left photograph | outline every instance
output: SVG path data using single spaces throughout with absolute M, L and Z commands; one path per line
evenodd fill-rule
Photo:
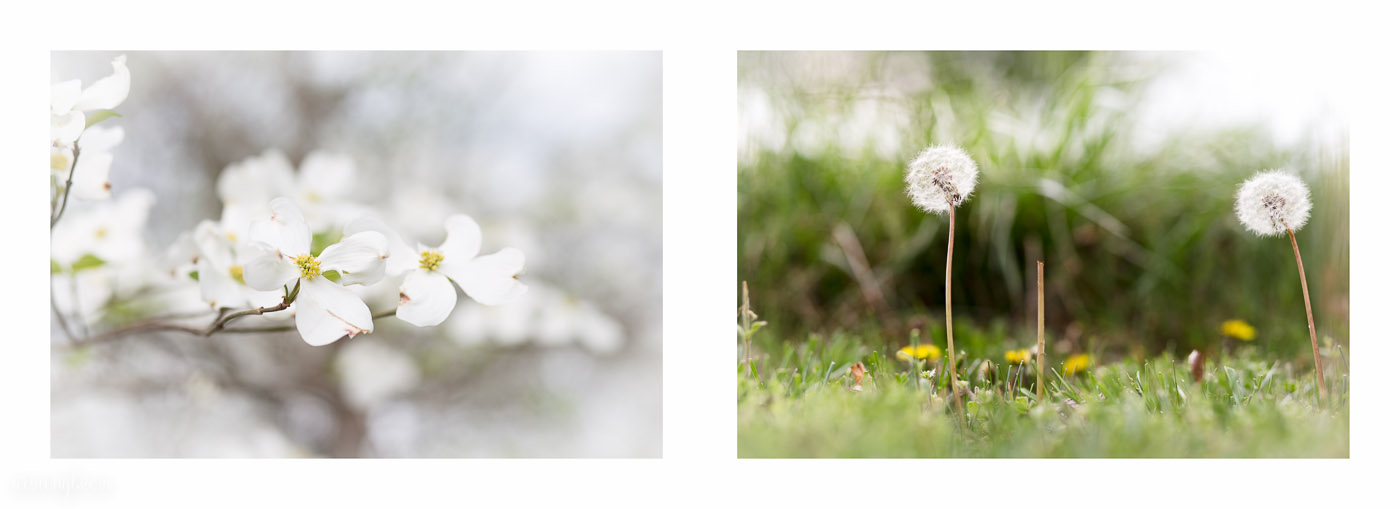
M 660 457 L 661 448 L 661 56 L 659 52 L 53 52 L 50 65 L 51 453 L 53 457 Z

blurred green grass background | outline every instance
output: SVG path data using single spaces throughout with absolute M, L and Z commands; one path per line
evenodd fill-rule
M 943 345 L 942 301 L 948 217 L 925 214 L 910 204 L 901 181 L 907 161 L 930 144 L 960 144 L 980 166 L 981 178 L 974 195 L 958 210 L 953 281 L 954 313 L 959 324 L 982 334 L 960 334 L 960 350 L 995 359 L 1004 348 L 1034 345 L 1035 260 L 1045 259 L 1047 344 L 1052 353 L 1091 352 L 1106 359 L 1167 354 L 1180 358 L 1194 348 L 1214 354 L 1225 348 L 1219 326 L 1227 319 L 1242 319 L 1258 328 L 1258 337 L 1245 348 L 1274 359 L 1312 362 L 1297 270 L 1287 238 L 1260 238 L 1245 231 L 1232 213 L 1236 186 L 1259 169 L 1283 167 L 1299 173 L 1313 191 L 1313 218 L 1298 234 L 1323 349 L 1348 343 L 1348 166 L 1346 138 L 1316 136 L 1284 147 L 1260 124 L 1165 129 L 1137 122 L 1147 87 L 1170 71 L 1176 59 L 1131 52 L 742 53 L 739 58 L 738 280 L 748 282 L 753 307 L 769 325 L 757 348 L 773 353 L 783 344 L 846 330 L 894 347 L 908 342 L 910 328 L 919 328 L 934 345 Z

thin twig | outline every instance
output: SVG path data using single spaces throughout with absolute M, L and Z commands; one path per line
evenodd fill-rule
M 56 210 L 51 218 L 51 229 L 55 226 L 62 216 L 66 208 L 71 191 L 73 177 L 76 171 L 76 166 L 79 160 L 80 154 L 80 150 L 76 139 L 73 145 L 73 160 L 71 164 L 68 177 L 63 189 L 63 198 L 60 207 Z
M 66 338 L 71 345 L 77 338 L 72 332 L 63 314 L 59 309 L 57 305 L 56 300 L 53 294 L 53 288 L 52 281 L 51 279 L 50 299 L 53 312 Z
M 275 306 L 254 308 L 229 314 L 220 319 L 216 320 L 202 335 L 209 336 L 222 330 L 227 323 L 233 320 L 244 316 L 259 315 L 284 310 L 288 308 L 293 302 L 284 298 L 282 302 Z
M 1297 263 L 1304 298 L 1312 349 L 1314 355 L 1318 392 L 1318 403 L 1320 408 L 1322 398 L 1326 396 L 1326 389 L 1323 376 L 1321 360 L 1315 330 L 1313 316 L 1303 263 L 1293 230 L 1290 227 L 1288 231 Z
M 83 346 L 105 342 L 134 333 L 152 331 L 170 331 L 181 332 L 201 336 L 205 335 L 206 330 L 160 321 L 146 321 L 118 328 L 96 335 L 73 341 L 72 346 Z

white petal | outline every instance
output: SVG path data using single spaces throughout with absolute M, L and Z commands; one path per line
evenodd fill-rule
M 277 290 L 296 279 L 300 272 L 293 262 L 285 257 L 278 254 L 276 250 L 270 246 L 260 244 L 262 251 L 252 258 L 244 267 L 244 278 L 249 287 L 259 290 L 266 291 Z
M 242 307 L 243 299 L 239 287 L 241 286 L 229 273 L 227 266 L 217 266 L 208 258 L 201 258 L 198 263 L 200 297 L 213 307 Z
M 318 258 L 322 271 L 340 271 L 343 284 L 370 284 L 383 278 L 384 272 L 384 260 L 388 255 L 385 236 L 377 232 L 367 231 L 354 234 L 324 249 Z
M 200 258 L 198 246 L 194 239 L 193 233 L 188 231 L 181 233 L 173 243 L 166 249 L 158 263 L 159 268 L 183 282 L 189 272 L 197 271 L 196 264 Z
M 464 263 L 448 264 L 446 259 L 440 270 L 454 281 L 469 296 L 481 304 L 490 305 L 502 304 L 524 294 L 528 288 L 514 276 L 524 269 L 524 256 L 518 249 L 506 248 L 494 254 L 476 258 Z
M 296 326 L 304 341 L 313 346 L 323 346 L 344 337 L 373 331 L 373 319 L 368 307 L 351 291 L 322 277 L 317 277 L 303 282 L 296 304 Z
M 439 249 L 445 257 L 460 260 L 468 260 L 476 256 L 480 250 L 482 232 L 477 223 L 468 215 L 456 214 L 447 218 L 445 225 L 447 232 L 446 239 Z
M 203 220 L 196 227 L 193 234 L 193 241 L 198 247 L 198 252 L 201 258 L 208 258 L 216 266 L 227 267 L 233 264 L 232 253 L 233 242 L 224 234 L 219 224 L 211 220 Z
M 124 140 L 124 129 L 120 126 L 108 127 L 94 126 L 85 130 L 81 136 L 81 147 L 84 157 L 90 154 L 101 152 L 109 152 Z
M 86 111 L 102 109 L 109 110 L 114 108 L 123 102 L 128 96 L 130 85 L 130 73 L 126 66 L 126 56 L 122 55 L 113 59 L 112 63 L 113 71 L 112 75 L 100 79 L 87 87 L 74 105 L 74 109 Z
M 272 246 L 283 254 L 294 257 L 310 253 L 311 241 L 311 232 L 298 207 L 290 200 L 284 197 L 279 197 L 272 200 L 269 205 L 272 212 L 269 216 L 255 220 L 250 227 L 250 240 L 265 243 Z
M 404 274 L 418 265 L 417 254 L 408 244 L 403 241 L 401 236 L 376 216 L 370 215 L 360 215 L 350 221 L 343 230 L 343 235 L 347 237 L 361 232 L 370 231 L 381 233 L 387 239 L 389 257 L 385 260 L 385 273 L 392 276 Z
M 58 115 L 51 115 L 51 142 L 62 145 L 71 145 L 82 133 L 85 126 L 86 119 L 84 114 L 79 111 L 71 111 L 64 114 Z
M 100 200 L 109 198 L 111 194 L 111 189 L 109 177 L 113 157 L 111 153 L 101 152 L 90 154 L 82 152 L 74 170 L 72 188 L 73 198 L 87 200 Z
M 241 306 L 252 307 L 270 307 L 278 305 L 283 298 L 283 292 L 279 291 L 259 291 L 245 285 L 239 285 L 239 289 L 241 296 Z M 278 313 L 264 315 L 256 315 L 268 319 L 273 319 L 284 320 L 285 315 Z
M 81 81 L 75 79 L 53 84 L 51 87 L 51 113 L 55 115 L 60 115 L 65 114 L 72 110 L 73 106 L 81 95 Z
M 311 153 L 303 160 L 298 180 L 301 191 L 307 194 L 308 201 L 327 202 L 346 195 L 354 183 L 355 177 L 355 166 L 353 160 L 347 156 L 316 151 Z
M 408 273 L 400 289 L 401 302 L 396 312 L 397 317 L 411 324 L 421 327 L 438 325 L 448 317 L 455 306 L 457 297 L 451 282 L 445 276 L 420 270 L 415 270 Z
M 95 255 L 113 265 L 144 259 L 145 247 L 143 239 L 146 219 L 155 201 L 155 195 L 147 189 L 136 188 L 123 193 L 119 199 L 103 205 L 108 205 L 88 212 L 94 217 L 96 229 L 89 233 L 92 251 Z M 119 271 L 119 275 L 132 276 L 140 271 Z M 75 182 L 75 188 L 79 185 Z
M 251 240 L 249 234 L 252 223 L 259 217 L 271 213 L 262 208 L 266 205 L 255 206 L 236 204 L 226 204 L 222 211 L 219 223 L 219 231 L 230 240 L 237 243 L 247 242 Z
M 232 204 L 262 208 L 275 197 L 291 195 L 296 192 L 294 172 L 290 162 L 284 154 L 275 149 L 269 149 L 262 154 L 228 165 L 219 176 L 217 186 L 219 196 L 226 206 Z

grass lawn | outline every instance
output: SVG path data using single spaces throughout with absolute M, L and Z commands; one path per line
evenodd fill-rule
M 966 385 L 963 416 L 954 410 L 943 356 L 923 361 L 868 346 L 857 336 L 837 334 L 830 338 L 812 336 L 804 345 L 772 344 L 773 355 L 758 355 L 752 368 L 740 362 L 738 380 L 739 457 L 1349 457 L 1349 421 L 1345 351 L 1331 347 L 1324 369 L 1328 393 L 1319 409 L 1311 362 L 1264 360 L 1246 350 L 1223 359 L 1206 359 L 1201 381 L 1195 382 L 1186 360 L 1166 357 L 1098 363 L 1065 375 L 1065 356 L 1047 358 L 1045 402 L 1036 402 L 1034 358 L 1024 364 L 960 355 L 960 378 Z M 857 362 L 867 369 L 856 391 L 852 368 Z

